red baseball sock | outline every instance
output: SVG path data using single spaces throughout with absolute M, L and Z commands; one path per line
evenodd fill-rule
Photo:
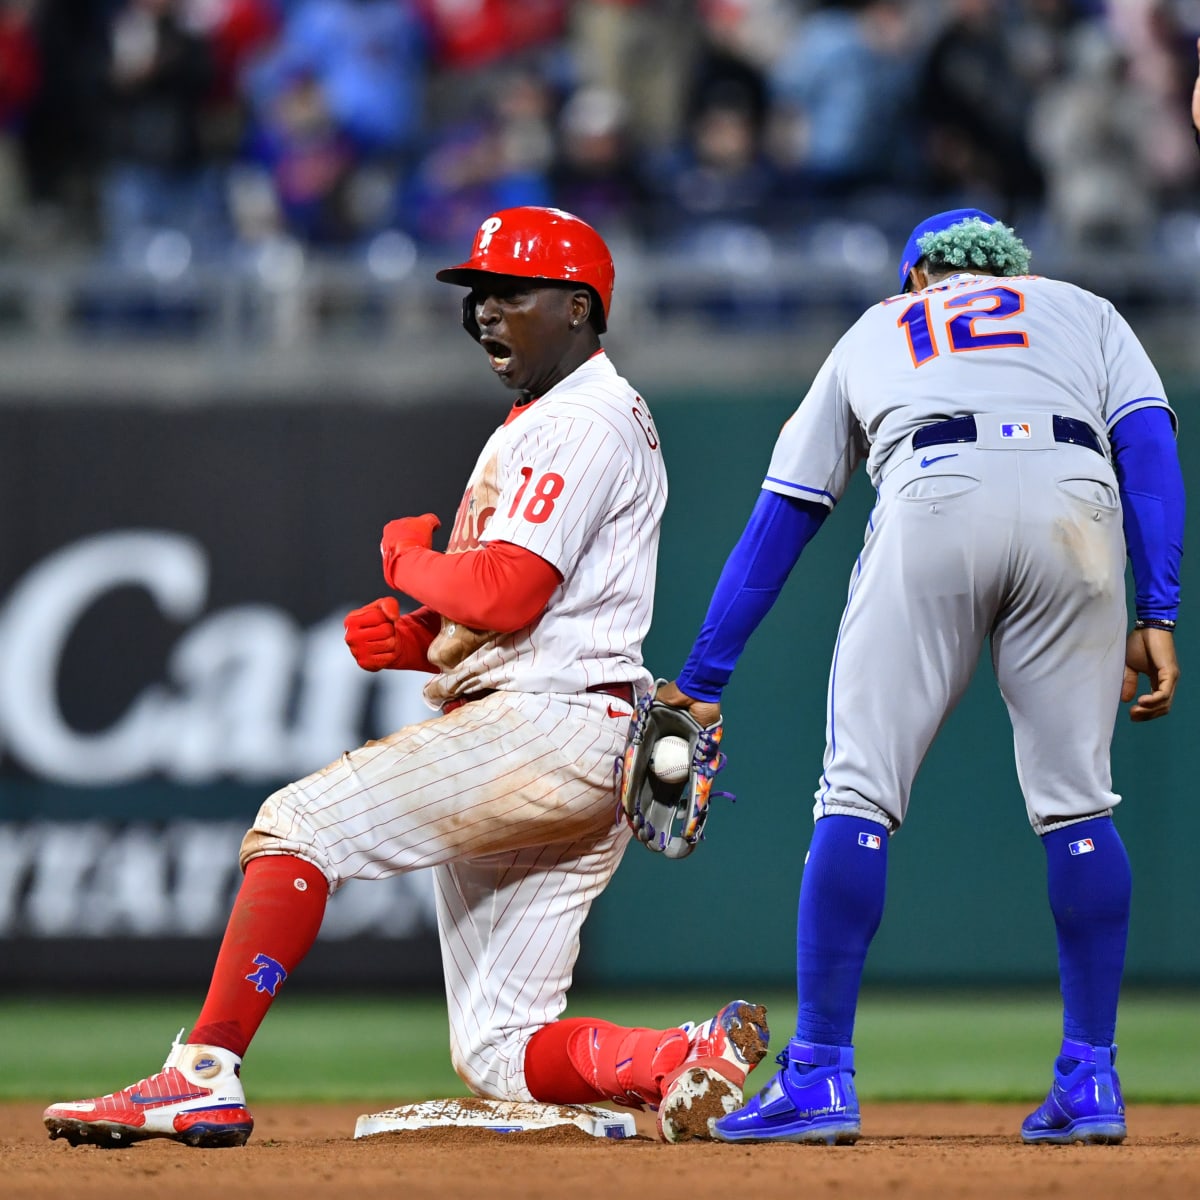
M 524 1063 L 526 1085 L 535 1099 L 546 1103 L 575 1104 L 610 1100 L 637 1107 L 647 1103 L 656 1104 L 661 1097 L 661 1079 L 685 1060 L 689 1046 L 688 1036 L 681 1027 L 664 1030 L 624 1027 L 593 1018 L 573 1018 L 546 1025 L 536 1032 L 527 1044 Z
M 242 1057 L 275 997 L 278 988 L 309 951 L 319 931 L 328 897 L 328 882 L 313 864 L 289 854 L 253 858 L 248 865 L 227 926 L 203 1008 L 188 1042 L 220 1046 Z

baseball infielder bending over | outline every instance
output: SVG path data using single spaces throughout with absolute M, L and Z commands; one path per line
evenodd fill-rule
M 712 1123 L 720 1140 L 854 1142 L 860 1131 L 852 1036 L 862 967 L 883 911 L 888 841 L 904 819 L 914 777 L 936 733 L 967 687 L 985 641 L 1011 719 L 1019 777 L 1032 827 L 1042 837 L 1058 943 L 1065 1035 L 1047 1100 L 1022 1125 L 1027 1142 L 1120 1142 L 1127 1131 L 1113 1043 L 1130 905 L 1130 864 L 1113 822 L 1110 740 L 1120 700 L 1136 722 L 1162 717 L 1170 708 L 1178 674 L 1172 633 L 1178 608 L 1184 498 L 1174 432 L 1161 381 L 1131 329 L 1107 301 L 1067 283 L 1027 274 L 1029 252 L 1012 231 L 975 209 L 939 213 L 917 226 L 902 257 L 899 293 L 868 310 L 839 341 L 778 439 L 759 501 L 719 580 L 705 624 L 679 679 L 657 695 L 709 726 L 744 644 L 774 600 L 800 554 L 863 461 L 879 494 L 852 577 L 829 676 L 827 743 L 815 808 L 816 824 L 802 878 L 797 939 L 799 1015 L 781 1070 L 749 1105 Z M 1137 622 L 1126 638 L 1124 567 L 1128 551 L 1136 586 Z M 1150 678 L 1150 692 L 1137 695 L 1139 675 Z
M 481 224 L 468 261 L 438 273 L 438 279 L 468 287 L 462 321 L 517 402 L 483 449 L 463 495 L 445 554 L 430 548 L 438 520 L 433 514 L 390 521 L 382 533 L 385 581 L 422 604 L 405 616 L 391 595 L 348 614 L 345 639 L 362 668 L 431 671 L 424 695 L 441 716 L 370 743 L 267 798 L 242 845 L 243 879 L 204 1006 L 186 1042 L 174 1044 L 162 1071 L 112 1095 L 50 1106 L 43 1117 L 52 1137 L 108 1146 L 159 1136 L 199 1146 L 241 1145 L 253 1130 L 240 1079 L 242 1057 L 275 996 L 316 939 L 328 895 L 346 881 L 433 868 L 454 1067 L 473 1092 L 489 1098 L 571 1104 L 609 1100 L 658 1110 L 662 1135 L 671 1141 L 708 1133 L 690 1117 L 692 1099 L 738 1107 L 746 1074 L 764 1055 L 768 1036 L 762 1008 L 735 1000 L 706 1022 L 665 1029 L 629 1029 L 589 1017 L 561 1021 L 584 918 L 616 868 L 630 835 L 614 818 L 613 774 L 637 696 L 651 684 L 640 655 L 652 608 L 659 530 L 668 488 L 656 429 L 646 403 L 616 371 L 601 347 L 613 289 L 613 263 L 603 239 L 583 221 L 556 209 L 520 208 L 497 212 Z

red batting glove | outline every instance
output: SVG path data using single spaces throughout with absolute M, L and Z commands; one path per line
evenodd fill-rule
M 400 637 L 397 625 L 401 617 L 398 601 L 393 597 L 387 597 L 350 612 L 344 620 L 345 640 L 360 668 L 373 672 L 393 666 L 404 654 L 409 641 Z
M 380 546 L 385 580 L 391 585 L 391 565 L 406 553 L 417 548 L 431 549 L 433 532 L 440 527 L 441 521 L 435 514 L 427 513 L 421 516 L 395 519 L 385 525 Z

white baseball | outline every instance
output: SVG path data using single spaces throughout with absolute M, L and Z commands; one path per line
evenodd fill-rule
M 655 745 L 652 753 L 650 765 L 651 770 L 658 779 L 667 783 L 679 783 L 686 779 L 689 772 L 691 757 L 690 745 L 687 739 L 675 736 L 661 738 Z

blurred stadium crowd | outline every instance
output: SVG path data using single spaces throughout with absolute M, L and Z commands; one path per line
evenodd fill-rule
M 279 238 L 353 259 L 385 241 L 394 254 L 462 254 L 483 214 L 516 203 L 554 204 L 577 212 L 614 239 L 692 252 L 754 232 L 786 246 L 823 215 L 862 218 L 893 239 L 929 210 L 970 202 L 1084 250 L 1152 247 L 1166 215 L 1194 209 L 1200 164 L 1189 117 L 1200 3 L 1163 0 L 361 0 L 0 0 L 0 253 L 8 262 L 80 255 L 135 266 L 150 252 L 190 264 L 231 262 Z

